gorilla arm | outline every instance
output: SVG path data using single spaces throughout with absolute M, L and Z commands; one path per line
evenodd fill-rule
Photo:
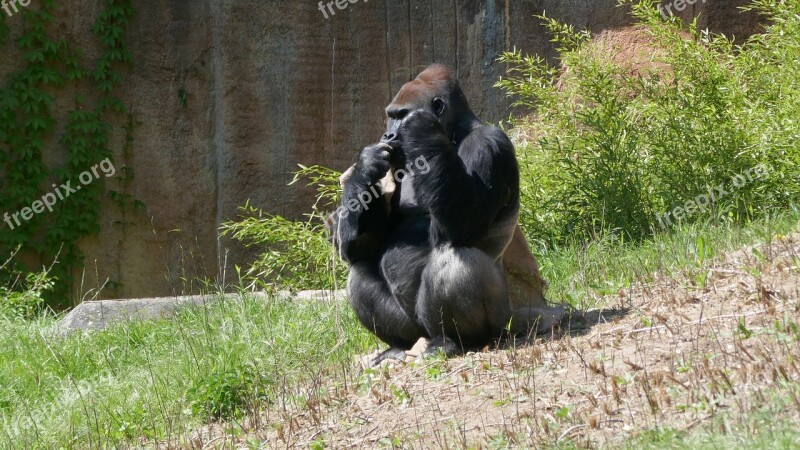
M 385 177 L 389 171 L 391 147 L 385 144 L 377 144 L 363 148 L 357 163 L 349 171 L 349 175 L 340 179 L 343 190 L 342 204 L 338 210 L 338 217 L 334 217 L 334 242 L 338 249 L 340 256 L 351 264 L 363 259 L 377 258 L 382 245 L 393 228 L 389 198 L 390 194 L 380 189 L 380 179 Z
M 500 224 L 507 228 L 502 244 L 486 252 L 497 260 L 510 239 L 518 207 L 518 171 L 512 145 L 503 133 L 491 127 L 478 126 L 460 145 L 458 151 L 445 133 L 435 116 L 425 111 L 414 111 L 405 118 L 398 131 L 398 137 L 407 161 L 421 157 L 425 158 L 431 169 L 428 173 L 415 175 L 412 180 L 419 204 L 427 209 L 431 217 L 431 237 L 434 244 L 446 242 L 458 247 L 479 247 Z
M 547 331 L 560 322 L 564 315 L 564 308 L 548 306 L 544 295 L 545 283 L 540 274 L 538 264 L 532 254 L 516 221 L 519 201 L 519 177 L 512 143 L 503 132 L 493 127 L 477 126 L 460 145 L 457 153 L 432 116 L 426 113 L 415 113 L 404 121 L 399 133 L 407 159 L 415 158 L 417 152 L 428 159 L 432 170 L 423 178 L 420 174 L 413 179 L 420 204 L 427 206 L 437 227 L 432 226 L 432 238 L 438 232 L 442 234 L 441 238 L 456 245 L 473 246 L 477 244 L 496 259 L 502 258 L 512 315 L 520 319 L 524 328 L 535 327 L 537 332 Z
M 532 253 L 518 224 L 511 241 L 504 251 L 502 258 L 502 263 L 508 285 L 511 310 L 523 308 L 542 308 L 548 306 L 544 292 L 548 283 L 541 276 L 538 262 Z M 393 176 L 393 171 L 389 171 L 385 177 L 380 181 L 381 188 L 386 195 L 389 203 L 396 188 Z M 340 187 L 344 190 L 345 184 L 353 175 L 356 166 L 351 166 L 340 177 Z
M 508 288 L 509 302 L 512 312 L 521 313 L 528 316 L 538 314 L 541 318 L 536 329 L 543 331 L 556 324 L 564 314 L 563 308 L 548 306 L 545 294 L 547 282 L 542 278 L 537 260 L 531 251 L 518 224 L 511 241 L 502 255 L 502 264 Z M 394 183 L 393 173 L 391 169 L 380 182 L 383 190 L 388 196 L 387 201 L 390 202 L 396 187 Z M 346 183 L 353 175 L 356 166 L 352 166 L 340 176 L 340 185 L 343 190 Z

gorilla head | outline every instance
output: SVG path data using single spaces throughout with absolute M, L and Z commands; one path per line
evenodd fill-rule
M 466 99 L 452 71 L 444 65 L 436 64 L 430 66 L 422 72 L 413 80 L 403 85 L 400 90 L 386 109 L 387 125 L 382 141 L 391 144 L 396 139 L 398 129 L 404 118 L 414 111 L 425 111 L 435 116 L 448 137 L 458 144 L 478 120 L 469 107 Z

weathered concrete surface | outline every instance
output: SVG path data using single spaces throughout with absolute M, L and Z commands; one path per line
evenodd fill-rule
M 197 295 L 184 297 L 123 300 L 119 301 L 111 300 L 89 301 L 80 304 L 58 322 L 57 328 L 59 332 L 64 333 L 74 330 L 102 330 L 114 324 L 135 320 L 151 319 L 171 317 L 180 309 L 192 305 L 201 305 L 207 302 L 217 301 L 219 297 Z
M 112 325 L 135 320 L 149 320 L 174 317 L 175 313 L 188 306 L 199 305 L 221 301 L 238 301 L 242 298 L 237 294 L 224 295 L 203 295 L 122 300 L 109 300 L 89 301 L 81 303 L 61 319 L 56 326 L 57 333 L 64 334 L 77 330 L 93 331 L 105 329 Z M 343 290 L 333 291 L 311 290 L 313 291 L 302 291 L 292 295 L 288 293 L 278 293 L 276 297 L 289 297 L 297 301 L 342 301 L 346 299 L 346 295 Z M 272 297 L 262 293 L 253 293 L 249 296 L 269 301 Z
M 549 38 L 533 15 L 547 11 L 547 15 L 594 32 L 629 24 L 626 11 L 615 6 L 618 0 L 412 0 L 355 2 L 326 20 L 314 1 L 262 0 L 141 1 L 136 2 L 138 15 L 128 29 L 128 43 L 135 61 L 121 94 L 139 120 L 130 157 L 122 156 L 122 129 L 113 136 L 118 174 L 124 164 L 134 169 L 135 179 L 128 185 L 109 179 L 106 188 L 124 191 L 147 204 L 146 212 L 120 211 L 109 199 L 105 202 L 101 234 L 82 242 L 87 267 L 75 272 L 76 297 L 105 284 L 99 298 L 129 298 L 198 293 L 200 288 L 189 280 L 199 277 L 219 280 L 237 264 L 246 264 L 249 254 L 216 236 L 219 223 L 237 216 L 237 208 L 247 201 L 270 212 L 297 218 L 307 209 L 311 199 L 309 190 L 300 185 L 286 186 L 298 163 L 326 165 L 341 170 L 349 166 L 360 148 L 377 140 L 383 129 L 383 108 L 400 86 L 431 62 L 443 62 L 455 68 L 473 109 L 485 120 L 495 122 L 510 115 L 509 102 L 502 91 L 492 87 L 505 68 L 495 61 L 502 51 L 515 48 L 549 57 L 556 56 Z M 83 49 L 89 62 L 98 53 L 89 27 L 104 3 L 100 0 L 62 2 L 53 29 Z M 741 1 L 698 0 L 686 16 L 707 11 L 708 23 L 720 31 L 753 29 L 753 21 L 734 13 Z M 44 156 L 51 165 L 63 163 L 64 153 L 55 135 Z M 59 93 L 55 113 L 63 117 L 72 105 L 74 89 Z M 0 62 L 0 79 L 17 65 L 21 55 L 11 53 Z M 16 33 L 22 25 L 21 15 L 6 20 Z M 186 92 L 185 103 L 177 93 Z

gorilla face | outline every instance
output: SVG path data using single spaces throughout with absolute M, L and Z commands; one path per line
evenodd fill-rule
M 420 110 L 425 111 L 435 116 L 448 136 L 453 136 L 460 121 L 473 117 L 462 92 L 450 69 L 442 65 L 433 65 L 422 72 L 413 80 L 404 85 L 386 109 L 387 125 L 382 141 L 396 147 L 398 137 L 397 133 L 401 123 L 411 112 Z

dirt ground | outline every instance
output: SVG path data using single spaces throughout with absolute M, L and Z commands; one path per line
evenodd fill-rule
M 260 431 L 242 440 L 257 438 L 267 447 L 340 448 L 400 447 L 405 448 L 492 448 L 546 446 L 566 442 L 582 447 L 602 447 L 621 442 L 650 428 L 663 427 L 680 431 L 706 425 L 722 415 L 740 420 L 765 403 L 781 382 L 800 379 L 800 357 L 798 320 L 800 289 L 800 235 L 778 238 L 769 246 L 747 248 L 673 276 L 661 275 L 598 301 L 612 308 L 589 312 L 587 329 L 557 334 L 529 342 L 454 358 L 392 364 L 362 371 L 355 380 L 341 373 L 296 394 L 306 398 L 295 406 L 284 405 L 269 414 Z M 797 420 L 800 404 L 795 397 L 794 405 L 779 412 L 782 418 Z M 205 439 L 213 430 L 198 432 L 198 444 Z

